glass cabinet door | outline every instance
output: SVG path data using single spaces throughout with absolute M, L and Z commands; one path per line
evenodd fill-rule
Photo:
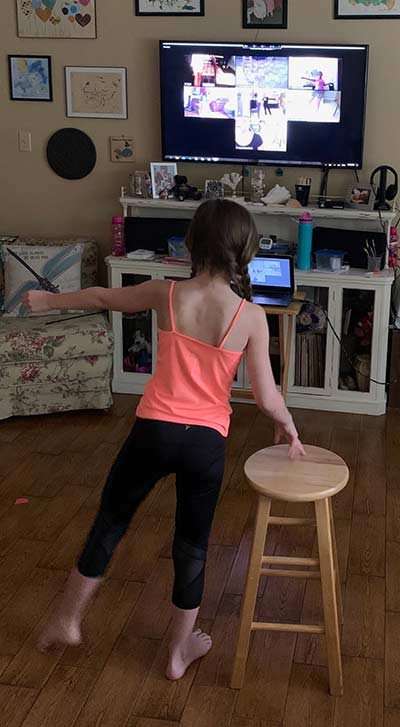
M 144 311 L 131 314 L 127 313 L 122 313 L 122 371 L 125 373 L 140 374 L 152 374 L 153 354 L 152 311 Z M 122 287 L 137 285 L 146 281 L 151 280 L 150 276 L 135 274 L 122 274 L 121 279 Z
M 374 321 L 375 291 L 366 289 L 348 289 L 344 288 L 342 292 L 342 307 L 341 336 L 342 345 L 339 354 L 339 369 L 337 385 L 339 390 L 365 393 L 369 393 L 371 389 L 371 363 L 372 343 L 374 331 Z
M 330 378 L 331 372 L 332 335 L 328 324 L 327 315 L 331 307 L 329 288 L 323 287 L 299 286 L 298 290 L 305 292 L 305 300 L 300 312 L 296 319 L 294 341 L 292 348 L 291 382 L 290 389 L 299 392 L 306 390 L 322 395 L 329 393 L 331 386 Z

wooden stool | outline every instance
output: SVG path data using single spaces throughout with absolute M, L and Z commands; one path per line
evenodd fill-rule
M 233 689 L 240 689 L 243 683 L 251 635 L 251 631 L 264 630 L 315 634 L 326 634 L 331 695 L 343 695 L 343 680 L 340 644 L 339 621 L 343 624 L 343 613 L 331 498 L 345 487 L 349 478 L 349 471 L 344 461 L 334 453 L 314 446 L 306 446 L 306 457 L 289 460 L 287 444 L 263 449 L 251 456 L 245 464 L 245 473 L 249 483 L 258 495 L 258 503 L 255 530 L 245 592 L 243 597 L 240 630 L 231 685 Z M 253 622 L 260 575 L 271 577 L 321 578 L 325 626 Z M 320 559 L 267 556 L 263 556 L 268 525 L 296 526 L 316 524 Z M 289 502 L 313 502 L 315 506 L 315 519 L 270 517 L 272 498 Z M 295 570 L 288 570 L 285 566 L 295 566 Z M 272 569 L 271 564 L 280 568 Z

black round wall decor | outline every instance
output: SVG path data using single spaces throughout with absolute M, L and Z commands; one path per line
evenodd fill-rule
M 76 180 L 86 177 L 93 169 L 96 163 L 96 149 L 94 143 L 88 135 L 79 129 L 71 128 L 63 128 L 52 135 L 49 140 L 47 146 L 47 159 L 50 166 L 57 175 L 65 179 Z

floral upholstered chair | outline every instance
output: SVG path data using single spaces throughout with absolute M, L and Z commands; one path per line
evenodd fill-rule
M 0 419 L 14 416 L 51 413 L 84 409 L 108 409 L 112 403 L 110 383 L 112 363 L 113 340 L 111 330 L 105 315 L 98 314 L 70 319 L 74 314 L 45 316 L 26 318 L 8 317 L 0 314 Z M 97 284 L 97 246 L 95 241 L 90 239 L 72 238 L 67 239 L 19 238 L 18 244 L 39 245 L 70 245 L 80 242 L 84 244 L 81 280 L 82 287 L 89 287 Z M 0 289 L 4 286 L 2 273 L 0 271 Z

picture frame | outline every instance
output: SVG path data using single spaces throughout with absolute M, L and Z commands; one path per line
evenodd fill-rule
M 224 186 L 221 180 L 213 180 L 207 179 L 205 182 L 205 199 L 220 199 L 224 198 Z
M 52 65 L 50 56 L 42 55 L 29 55 L 9 55 L 8 60 L 9 74 L 10 100 L 17 101 L 28 101 L 53 102 L 52 77 Z
M 252 29 L 288 29 L 288 0 L 242 0 L 243 4 L 243 28 Z
M 205 14 L 205 0 L 135 0 L 135 11 L 137 16 L 178 16 L 203 17 Z
M 348 187 L 345 200 L 345 207 L 365 211 L 373 211 L 376 197 L 374 187 L 370 184 L 362 184 L 356 183 Z
M 400 19 L 400 0 L 382 0 L 378 6 L 373 0 L 359 0 L 357 3 L 352 0 L 334 0 L 334 19 L 356 20 L 361 19 Z
M 172 189 L 174 185 L 174 177 L 177 173 L 177 164 L 174 162 L 153 162 L 150 164 L 152 191 L 153 199 L 160 199 L 160 195 Z
M 67 115 L 69 117 L 113 119 L 128 119 L 127 83 L 127 69 L 123 67 L 100 67 L 69 66 L 65 68 Z
M 20 0 L 16 0 L 18 38 L 77 39 L 97 39 L 97 25 L 96 0 L 84 0 L 77 2 L 70 0 Z
M 112 162 L 127 163 L 135 161 L 134 146 L 134 141 L 132 137 L 127 137 L 122 135 L 118 137 L 110 137 L 110 154 Z

